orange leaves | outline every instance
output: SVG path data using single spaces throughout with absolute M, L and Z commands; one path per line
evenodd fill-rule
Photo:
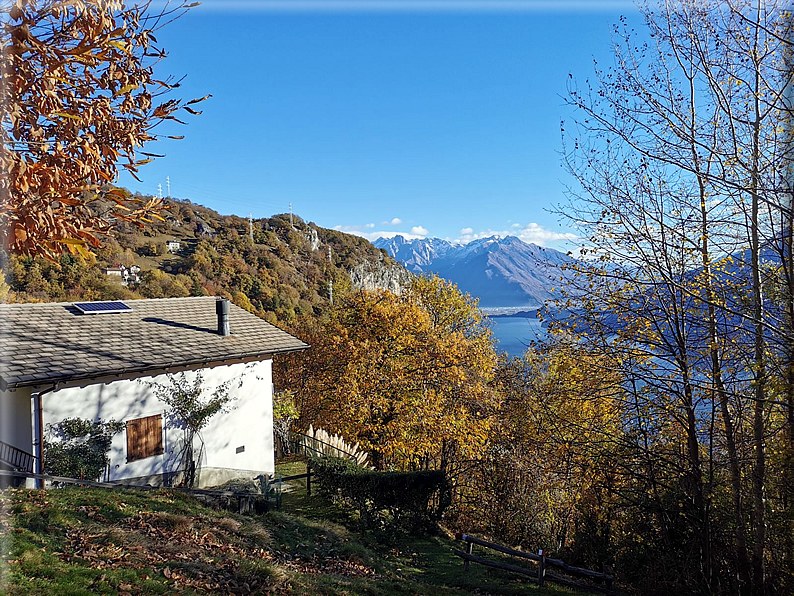
M 21 225 L 17 224 L 14 229 L 14 236 L 17 242 L 21 243 L 25 243 L 28 237 L 27 233 Z
M 212 96 L 210 93 L 200 98 L 193 99 L 185 103 L 185 104 L 182 108 L 192 114 L 196 115 L 200 115 L 202 112 L 189 107 L 191 105 L 199 103 L 204 101 Z
M 135 155 L 147 142 L 157 138 L 150 130 L 162 119 L 175 119 L 172 114 L 186 104 L 174 98 L 153 109 L 150 99 L 156 90 L 177 87 L 152 78 L 153 53 L 146 50 L 153 37 L 145 24 L 159 15 L 144 15 L 138 6 L 124 8 L 121 3 L 59 2 L 52 0 L 32 0 L 14 5 L 9 12 L 12 21 L 8 51 L 0 52 L 0 71 L 10 74 L 4 103 L 12 126 L 4 130 L 3 149 L 0 153 L 0 171 L 9 172 L 4 189 L 4 201 L 0 208 L 0 230 L 5 232 L 6 249 L 20 254 L 41 255 L 52 258 L 65 251 L 80 251 L 99 244 L 99 237 L 109 232 L 118 218 L 137 223 L 156 218 L 157 205 L 140 206 L 121 195 L 108 195 L 115 207 L 101 217 L 84 209 L 91 196 L 83 191 L 111 183 L 118 177 L 119 163 L 134 176 L 138 167 L 153 161 L 156 153 L 139 160 Z M 83 244 L 71 244 L 63 240 L 79 240 Z
M 20 5 L 15 3 L 9 10 L 9 16 L 11 20 L 19 20 L 24 14 Z

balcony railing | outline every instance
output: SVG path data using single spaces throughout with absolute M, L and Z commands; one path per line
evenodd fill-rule
M 32 472 L 35 458 L 33 455 L 0 440 L 0 463 L 5 464 L 15 470 L 28 472 Z

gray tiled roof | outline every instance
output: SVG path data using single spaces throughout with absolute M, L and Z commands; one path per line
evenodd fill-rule
M 224 337 L 217 334 L 216 297 L 204 297 L 130 300 L 125 302 L 132 308 L 132 312 L 84 315 L 70 303 L 0 304 L 0 389 L 40 385 L 157 370 L 168 368 L 264 357 L 309 348 L 307 344 L 235 305 L 230 305 L 231 336 Z

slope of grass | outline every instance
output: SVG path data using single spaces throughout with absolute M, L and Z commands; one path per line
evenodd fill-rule
M 115 491 L 75 487 L 45 491 L 10 489 L 0 493 L 0 533 L 4 538 L 0 550 L 0 594 L 225 594 L 272 593 L 348 595 L 381 594 L 390 595 L 519 594 L 554 595 L 568 592 L 550 589 L 542 590 L 522 579 L 474 565 L 465 575 L 461 561 L 451 553 L 455 543 L 442 536 L 422 537 L 388 534 L 361 534 L 352 515 L 302 490 L 285 494 L 282 509 L 259 516 L 241 516 L 207 508 L 185 494 L 167 490 L 151 492 Z

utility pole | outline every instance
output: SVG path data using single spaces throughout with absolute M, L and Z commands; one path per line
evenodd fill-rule
M 249 213 L 249 236 L 252 242 L 254 241 L 253 232 L 252 215 L 253 214 Z
M 167 190 L 167 196 L 170 200 L 171 196 L 170 181 L 170 176 L 167 176 L 166 180 Z
M 289 203 L 290 219 L 290 223 L 293 228 L 294 226 L 293 219 L 292 202 L 291 200 Z
M 162 199 L 162 184 L 158 184 L 158 198 L 161 199 Z
M 329 244 L 328 249 L 329 275 L 328 287 L 329 299 L 331 305 L 333 306 L 333 276 L 332 269 L 331 264 L 332 266 L 331 248 Z

